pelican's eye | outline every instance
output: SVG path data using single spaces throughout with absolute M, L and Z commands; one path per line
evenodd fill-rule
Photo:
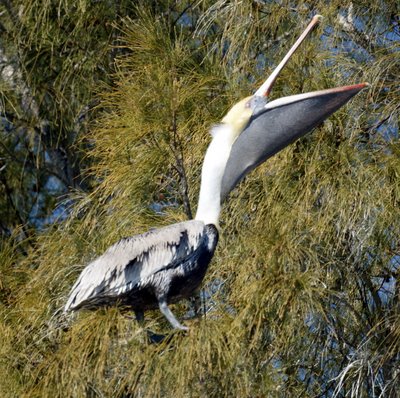
M 253 115 L 257 113 L 266 105 L 267 101 L 268 100 L 264 97 L 255 95 L 253 96 L 252 96 L 246 104 L 246 108 L 250 108 L 253 112 Z

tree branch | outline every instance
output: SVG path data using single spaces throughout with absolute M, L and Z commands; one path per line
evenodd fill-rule
M 173 144 L 172 148 L 171 148 L 175 158 L 176 164 L 175 168 L 179 174 L 181 187 L 181 195 L 185 213 L 189 219 L 193 219 L 189 198 L 189 190 L 185 168 L 183 157 L 184 159 L 182 146 L 178 137 L 177 128 L 176 113 L 177 112 L 173 111 L 172 120 L 172 124 L 171 128 L 173 135 Z

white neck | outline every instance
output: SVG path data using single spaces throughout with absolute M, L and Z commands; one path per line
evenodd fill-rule
M 195 219 L 202 221 L 206 224 L 215 224 L 218 228 L 218 223 L 221 205 L 220 200 L 221 185 L 222 179 L 231 149 L 236 136 L 232 132 L 232 127 L 228 124 L 222 124 L 213 128 L 212 134 L 213 139 L 207 150 L 203 164 L 199 200 L 198 207 Z
M 252 109 L 249 105 L 249 99 L 252 97 L 246 97 L 232 107 L 222 120 L 222 124 L 215 126 L 211 132 L 213 139 L 207 150 L 203 164 L 198 208 L 195 219 L 202 221 L 206 224 L 213 224 L 218 227 L 218 223 L 221 205 L 220 201 L 221 185 L 223 176 L 233 143 L 238 136 L 246 126 L 252 114 Z

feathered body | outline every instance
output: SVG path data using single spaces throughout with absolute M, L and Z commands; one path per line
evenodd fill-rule
M 158 308 L 160 299 L 165 298 L 169 304 L 191 296 L 201 283 L 214 252 L 218 241 L 218 230 L 212 225 L 204 225 L 202 221 L 191 220 L 151 231 L 128 238 L 122 239 L 111 247 L 102 255 L 86 266 L 72 289 L 69 299 L 66 305 L 66 310 L 75 310 L 83 308 L 92 309 L 102 306 L 118 305 L 127 306 L 136 311 L 141 311 Z

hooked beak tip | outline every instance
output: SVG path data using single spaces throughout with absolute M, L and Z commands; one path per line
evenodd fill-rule
M 323 20 L 323 16 L 319 14 L 316 14 L 313 18 L 312 20 L 316 22 L 319 22 Z

